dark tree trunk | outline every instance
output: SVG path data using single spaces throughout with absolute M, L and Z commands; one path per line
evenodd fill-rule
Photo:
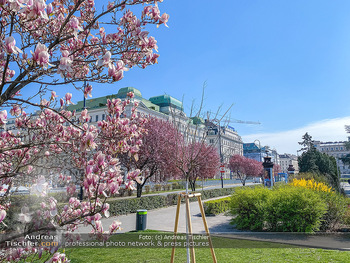
M 136 182 L 137 186 L 137 198 L 140 198 L 142 194 L 143 184 L 138 184 L 140 183 Z
M 192 192 L 195 192 L 195 182 L 197 181 L 193 180 L 189 180 L 189 182 Z

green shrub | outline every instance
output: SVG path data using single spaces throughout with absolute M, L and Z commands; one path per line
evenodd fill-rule
M 254 188 L 241 188 L 236 190 L 232 197 L 230 205 L 231 213 L 236 217 L 232 220 L 238 229 L 260 230 L 263 230 L 265 218 L 265 205 L 267 200 L 271 193 L 271 190 L 261 186 L 258 186 Z
M 171 189 L 171 185 L 169 184 L 167 184 L 163 186 L 164 191 L 169 191 Z
M 343 219 L 344 224 L 350 227 L 350 205 L 348 205 L 348 206 L 345 213 L 343 218 L 344 220 Z
M 233 194 L 230 206 L 232 214 L 236 216 L 233 221 L 239 229 L 260 230 L 291 232 L 311 232 L 319 230 L 328 231 L 332 231 L 338 229 L 341 225 L 350 223 L 350 212 L 348 209 L 348 203 L 349 199 L 336 192 L 328 192 L 318 191 L 301 187 L 294 187 L 289 185 L 285 185 L 274 188 L 271 190 L 261 187 L 239 189 Z
M 164 196 L 160 196 L 156 195 L 158 196 L 146 196 L 139 198 L 126 198 L 113 200 L 108 202 L 110 206 L 110 207 L 109 211 L 112 216 L 131 213 L 135 213 L 138 209 L 144 209 L 149 210 L 167 206 L 166 205 L 166 197 Z
M 124 214 L 133 213 L 138 209 L 145 209 L 150 210 L 169 206 L 176 205 L 178 200 L 178 194 L 174 193 L 172 193 L 165 195 L 159 195 L 143 196 L 140 198 L 119 198 L 121 199 L 107 200 L 110 205 L 110 209 L 109 211 L 112 216 Z M 213 189 L 201 191 L 202 195 L 202 201 L 209 198 L 232 194 L 232 193 L 235 188 L 224 188 L 222 189 Z M 197 197 L 193 197 L 195 198 L 190 198 L 190 201 L 197 201 Z M 182 198 L 182 202 L 184 202 L 184 198 Z
M 312 232 L 318 230 L 321 224 L 321 220 L 326 212 L 327 207 L 324 201 L 318 193 L 312 190 L 301 187 L 295 187 L 285 186 L 272 191 L 268 197 L 265 207 L 265 217 L 267 229 L 271 231 L 284 232 Z
M 171 186 L 173 190 L 177 189 L 181 189 L 182 188 L 180 184 L 177 182 L 173 182 L 172 181 Z
M 159 184 L 155 184 L 154 186 L 154 190 L 157 191 L 161 191 L 161 185 Z
M 324 215 L 322 219 L 322 223 L 320 229 L 326 231 L 324 230 L 333 231 L 339 229 L 340 225 L 344 223 L 345 218 L 344 218 L 346 213 L 348 204 L 347 203 L 347 198 L 336 192 L 319 192 L 320 195 L 325 202 L 327 206 L 327 211 Z
M 144 186 L 145 188 L 145 192 L 148 193 L 150 192 L 150 187 L 151 189 L 150 185 L 146 185 Z
M 204 202 L 204 206 L 203 204 L 204 210 L 206 215 L 215 215 L 226 212 L 228 209 L 229 211 L 229 206 L 231 198 L 229 197 L 225 197 L 227 198 L 222 198 L 210 201 Z

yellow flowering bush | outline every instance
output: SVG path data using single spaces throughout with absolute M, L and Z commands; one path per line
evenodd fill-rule
M 293 181 L 289 184 L 296 187 L 303 187 L 309 189 L 313 189 L 311 190 L 326 192 L 331 193 L 329 192 L 334 192 L 332 188 L 332 187 L 327 186 L 326 184 L 322 182 L 318 182 L 313 179 L 307 179 L 301 178 L 303 179 L 293 179 Z

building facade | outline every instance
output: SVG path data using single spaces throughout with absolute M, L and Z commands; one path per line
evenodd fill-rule
M 295 170 L 294 171 L 295 174 L 299 172 L 299 170 L 297 156 L 290 154 L 285 154 L 287 153 L 279 155 L 279 164 L 283 173 L 288 173 L 288 168 L 289 168 L 291 164 Z
M 318 151 L 323 152 L 321 153 L 326 153 L 327 155 L 335 157 L 337 164 L 338 167 L 341 175 L 348 174 L 350 174 L 350 165 L 344 164 L 339 158 L 345 157 L 348 154 L 350 154 L 350 150 L 347 150 L 345 145 L 346 141 L 327 142 L 315 141 L 314 140 L 314 145 Z
M 222 127 L 209 122 L 198 117 L 187 117 L 183 109 L 182 102 L 168 95 L 155 96 L 148 99 L 143 98 L 141 92 L 137 89 L 130 87 L 118 89 L 118 93 L 106 96 L 79 101 L 76 104 L 67 106 L 69 111 L 75 110 L 78 118 L 80 113 L 84 108 L 88 109 L 91 118 L 89 123 L 97 125 L 97 122 L 105 119 L 107 115 L 106 104 L 108 99 L 114 99 L 118 98 L 122 100 L 126 99 L 129 92 L 133 92 L 134 96 L 125 112 L 126 117 L 131 116 L 131 110 L 135 102 L 139 104 L 136 110 L 136 114 L 142 117 L 152 116 L 161 119 L 165 121 L 169 121 L 177 125 L 178 130 L 181 131 L 187 141 L 200 141 L 205 140 L 207 143 L 216 147 L 223 163 L 228 163 L 229 158 L 235 154 L 239 154 L 243 155 L 243 143 L 241 138 L 233 127 Z M 16 130 L 14 119 L 9 119 L 6 128 L 8 130 Z M 38 172 L 44 175 L 49 175 L 49 171 L 44 169 L 44 165 Z M 231 173 L 227 170 L 223 177 L 228 178 Z
M 105 114 L 107 99 L 119 98 L 123 100 L 127 98 L 127 93 L 132 92 L 134 93 L 134 97 L 126 111 L 126 115 L 130 117 L 133 104 L 136 100 L 139 104 L 135 113 L 142 117 L 147 116 L 151 116 L 174 123 L 184 136 L 187 141 L 193 140 L 200 141 L 204 139 L 207 143 L 216 147 L 223 163 L 228 163 L 231 156 L 235 154 L 243 155 L 243 143 L 241 138 L 233 127 L 228 126 L 224 127 L 215 124 L 199 117 L 187 117 L 183 109 L 182 102 L 168 95 L 155 96 L 148 99 L 143 98 L 141 92 L 137 89 L 129 87 L 119 89 L 118 94 L 101 97 L 94 99 L 85 100 L 85 106 L 89 111 L 91 118 L 90 122 L 95 123 L 105 118 L 106 112 Z M 68 110 L 75 110 L 79 113 L 84 107 L 84 101 L 80 101 L 75 105 L 70 106 Z M 230 172 L 228 169 L 224 174 L 224 178 L 229 178 Z
M 254 142 L 252 143 L 244 143 L 243 146 L 243 156 L 247 158 L 256 160 L 257 161 L 262 162 L 264 161 L 264 157 L 268 157 L 267 156 L 271 157 L 271 161 L 275 164 L 275 163 L 279 164 L 279 156 L 276 150 L 275 149 L 271 149 L 267 146 L 262 147 Z

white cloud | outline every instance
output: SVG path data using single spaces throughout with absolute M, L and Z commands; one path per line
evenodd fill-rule
M 280 154 L 287 153 L 296 154 L 301 147 L 298 142 L 302 140 L 301 138 L 307 131 L 311 135 L 313 140 L 324 141 L 322 142 L 333 141 L 343 141 L 347 140 L 347 136 L 350 135 L 345 132 L 344 125 L 350 125 L 350 116 L 348 117 L 338 118 L 332 119 L 328 119 L 309 124 L 303 127 L 291 130 L 273 133 L 259 133 L 248 135 L 242 136 L 242 138 L 245 143 L 252 142 L 257 139 L 260 140 L 262 146 L 268 145 L 272 148 L 275 148 Z

